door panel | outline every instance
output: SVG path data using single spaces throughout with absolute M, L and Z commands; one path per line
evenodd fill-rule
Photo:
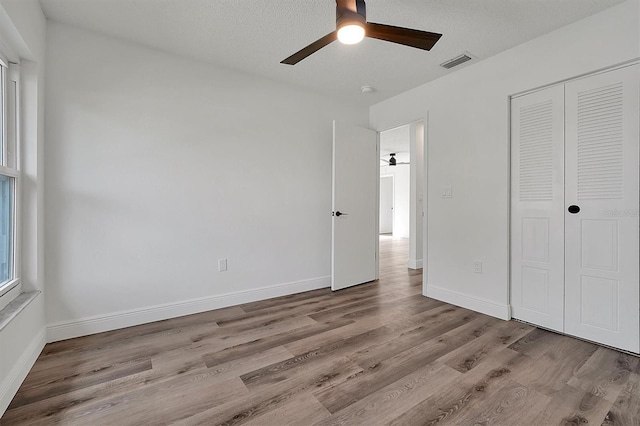
M 640 352 L 639 230 L 638 213 L 638 191 L 639 85 L 639 66 L 632 66 L 592 76 L 566 84 L 566 203 L 565 208 L 566 238 L 566 330 L 569 334 L 634 352 Z M 570 205 L 579 206 L 579 212 L 571 213 L 567 210 Z
M 376 262 L 378 233 L 377 226 L 379 158 L 378 153 L 378 134 L 371 130 L 334 121 L 333 136 L 333 203 L 332 234 L 332 290 L 337 290 L 377 279 L 377 266 Z
M 564 182 L 563 178 L 564 160 L 563 146 L 564 134 L 563 88 L 559 86 L 512 99 L 512 154 L 511 177 L 512 196 L 511 207 L 512 211 L 511 230 L 512 239 L 511 252 L 511 300 L 513 317 L 558 331 L 563 331 L 564 301 L 564 238 L 563 208 L 564 200 Z

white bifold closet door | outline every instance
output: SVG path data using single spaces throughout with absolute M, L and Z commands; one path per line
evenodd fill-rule
M 634 65 L 580 79 L 512 99 L 511 305 L 513 317 L 540 326 L 640 354 L 640 242 L 639 209 L 640 66 Z
M 578 80 L 565 84 L 566 137 L 565 145 L 565 333 L 635 352 L 640 352 L 639 223 L 639 172 L 638 168 L 639 148 L 639 66 L 631 66 Z M 569 213 L 568 206 L 578 206 L 571 209 L 576 213 Z
M 564 114 L 564 87 L 556 86 L 512 100 L 512 159 L 511 244 L 511 304 L 513 317 L 550 329 L 562 332 L 564 319 Z

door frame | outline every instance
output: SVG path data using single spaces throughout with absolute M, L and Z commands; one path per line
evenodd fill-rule
M 376 234 L 375 241 L 375 279 L 379 281 L 380 275 L 380 246 L 379 242 L 380 216 L 380 175 L 381 177 L 380 168 L 380 135 L 381 131 L 375 129 L 377 135 L 376 142 L 376 159 L 377 163 L 376 172 L 377 177 L 376 182 L 376 203 L 377 207 L 375 210 L 375 224 L 376 222 L 375 230 Z
M 425 207 L 428 196 L 428 121 L 429 115 L 427 111 L 424 117 L 415 119 L 407 122 L 380 129 L 374 129 L 378 134 L 377 150 L 378 152 L 377 183 L 377 203 L 378 207 L 376 211 L 377 234 L 376 235 L 376 256 L 377 278 L 379 278 L 379 235 L 380 219 L 379 215 L 380 205 L 380 179 L 381 175 L 380 170 L 380 133 L 401 127 L 422 124 L 423 155 L 422 162 L 423 175 L 422 184 L 422 234 L 420 237 L 422 241 L 422 270 L 425 271 L 427 267 L 427 222 L 428 213 Z M 423 274 L 423 295 L 426 295 L 427 275 Z M 416 165 L 415 161 L 412 163 L 410 157 L 410 173 Z M 414 227 L 410 221 L 409 227 L 410 229 L 410 235 Z M 395 193 L 395 179 L 394 181 L 394 195 Z M 415 238 L 419 237 L 417 234 Z

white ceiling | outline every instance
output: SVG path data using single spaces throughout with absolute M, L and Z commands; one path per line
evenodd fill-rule
M 618 0 L 367 0 L 367 17 L 369 21 L 442 33 L 443 37 L 430 53 L 374 39 L 366 39 L 358 45 L 348 46 L 335 42 L 294 66 L 283 65 L 279 62 L 298 50 L 335 29 L 335 0 L 40 0 L 46 16 L 51 19 L 166 51 L 306 88 L 357 105 L 368 106 L 451 72 L 441 68 L 439 64 L 467 50 L 481 60 L 550 31 L 625 1 Z M 364 85 L 372 85 L 378 90 L 372 94 L 361 94 L 360 87 Z
M 410 125 L 405 125 L 390 130 L 384 131 L 380 133 L 380 158 L 388 161 L 390 157 L 389 153 L 396 153 L 396 160 L 399 162 L 410 162 Z M 381 163 L 383 165 L 387 164 Z

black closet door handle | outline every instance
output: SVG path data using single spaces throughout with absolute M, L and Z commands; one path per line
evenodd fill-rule
M 576 214 L 580 212 L 580 207 L 576 205 L 572 205 L 568 207 L 568 212 L 572 214 Z

